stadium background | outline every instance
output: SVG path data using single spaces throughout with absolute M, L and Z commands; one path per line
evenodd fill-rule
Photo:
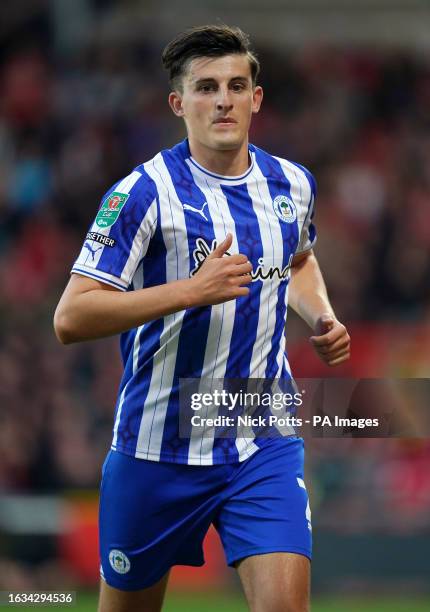
M 173 3 L 130 0 L 18 0 L 0 6 L 0 588 L 4 590 L 77 589 L 81 609 L 94 610 L 94 589 L 97 581 L 96 504 L 100 467 L 110 440 L 115 393 L 121 370 L 116 338 L 62 348 L 51 330 L 53 311 L 97 205 L 106 188 L 141 162 L 184 136 L 183 128 L 167 108 L 168 87 L 159 60 L 161 48 L 176 32 L 191 25 L 219 20 L 238 25 L 251 34 L 262 62 L 261 83 L 266 91 L 264 106 L 253 127 L 251 139 L 263 148 L 311 167 L 319 186 L 316 220 L 320 238 L 316 248 L 338 316 L 351 328 L 353 359 L 336 376 L 399 377 L 429 377 L 430 261 L 430 8 L 425 0 L 316 1 L 241 0 Z M 314 610 L 429 610 L 430 442 L 425 437 L 411 440 L 363 439 L 312 439 L 307 442 L 307 475 L 312 503 L 315 535 Z M 206 542 L 207 565 L 202 569 L 175 569 L 166 610 L 243 610 L 235 573 L 225 568 L 217 537 L 211 533 Z M 288 347 L 296 376 L 320 376 L 326 373 L 307 344 L 308 331 L 295 316 L 290 316 Z

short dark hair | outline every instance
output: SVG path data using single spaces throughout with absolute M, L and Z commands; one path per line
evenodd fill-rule
M 191 28 L 177 35 L 165 48 L 162 54 L 162 62 L 165 69 L 169 71 L 169 81 L 172 89 L 181 89 L 181 80 L 191 60 L 202 57 L 220 57 L 231 54 L 245 54 L 249 60 L 253 85 L 255 86 L 260 69 L 260 65 L 255 53 L 252 48 L 249 37 L 240 28 L 223 25 L 205 25 Z

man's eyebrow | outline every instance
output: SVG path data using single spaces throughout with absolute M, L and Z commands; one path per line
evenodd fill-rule
M 210 83 L 217 82 L 215 81 L 217 80 L 211 77 L 208 77 L 204 78 L 196 79 L 193 84 Z
M 200 78 L 194 81 L 194 84 L 199 85 L 197 84 L 208 83 L 216 83 L 217 81 L 218 80 L 212 77 L 206 77 L 204 78 Z M 248 78 L 244 76 L 235 76 L 230 79 L 229 82 L 235 81 L 248 82 Z

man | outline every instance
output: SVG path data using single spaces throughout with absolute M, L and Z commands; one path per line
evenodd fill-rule
M 188 139 L 143 164 L 109 190 L 92 225 L 55 314 L 55 329 L 60 342 L 69 343 L 120 333 L 124 370 L 117 401 L 112 446 L 104 465 L 100 500 L 101 612 L 160 611 L 170 569 L 174 564 L 202 565 L 202 538 L 212 522 L 219 532 L 229 564 L 237 568 L 251 611 L 279 612 L 308 610 L 311 547 L 310 514 L 303 478 L 303 440 L 295 436 L 264 439 L 248 435 L 229 438 L 206 436 L 192 428 L 188 439 L 179 435 L 179 379 L 290 379 L 284 336 L 289 283 L 289 303 L 316 332 L 310 341 L 327 365 L 335 365 L 349 358 L 349 335 L 333 313 L 312 247 L 316 235 L 312 222 L 315 185 L 312 175 L 301 166 L 274 157 L 247 142 L 251 116 L 259 111 L 264 92 L 256 83 L 259 65 L 242 30 L 225 26 L 203 26 L 182 33 L 165 48 L 162 61 L 171 74 L 170 108 L 185 121 Z

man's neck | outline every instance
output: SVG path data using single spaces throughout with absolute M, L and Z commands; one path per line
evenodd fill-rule
M 240 176 L 246 172 L 250 165 L 250 161 L 248 149 L 248 141 L 244 142 L 239 149 L 231 150 L 218 150 L 210 149 L 200 144 L 189 140 L 190 151 L 193 158 L 197 163 L 210 172 L 224 176 Z

